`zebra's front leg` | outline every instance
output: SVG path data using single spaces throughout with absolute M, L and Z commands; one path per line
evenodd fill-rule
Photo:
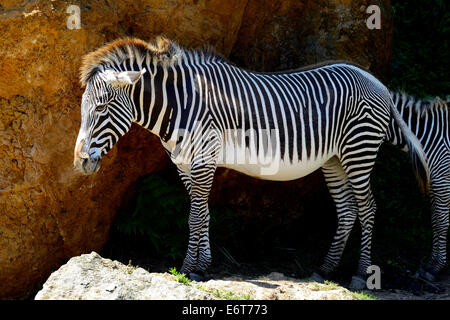
M 191 194 L 191 179 L 190 172 L 189 172 L 183 168 L 177 166 L 178 173 L 180 177 L 181 181 L 182 181 L 189 196 L 190 198 Z
M 209 219 L 208 199 L 214 176 L 216 165 L 214 162 L 205 163 L 204 161 L 192 162 L 190 173 L 190 189 L 191 205 L 189 217 L 189 242 L 186 256 L 180 272 L 185 273 L 191 280 L 203 281 L 204 273 L 211 263 L 211 256 L 209 240 Z
M 312 279 L 318 282 L 323 282 L 324 278 L 328 278 L 338 265 L 358 213 L 358 207 L 354 197 L 352 188 L 347 179 L 347 176 L 337 157 L 333 157 L 323 165 L 322 170 L 331 196 L 335 204 L 337 215 L 337 230 L 330 248 L 322 264 L 317 272 L 313 273 Z

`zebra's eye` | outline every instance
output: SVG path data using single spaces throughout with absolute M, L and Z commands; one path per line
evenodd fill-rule
M 99 112 L 100 112 L 106 109 L 107 104 L 106 103 L 104 104 L 100 104 L 96 106 L 95 110 Z

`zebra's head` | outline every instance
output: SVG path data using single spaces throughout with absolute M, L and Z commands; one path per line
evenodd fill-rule
M 129 93 L 129 87 L 135 84 L 142 76 L 145 72 L 145 69 L 138 71 L 117 71 L 110 69 L 99 71 L 86 82 L 86 88 L 82 97 L 81 110 L 81 124 L 74 152 L 74 166 L 85 174 L 90 174 L 99 170 L 102 156 L 108 152 L 114 145 L 130 128 L 134 117 L 132 102 Z

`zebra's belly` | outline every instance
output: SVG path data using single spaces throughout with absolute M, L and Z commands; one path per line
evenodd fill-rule
M 228 148 L 219 158 L 218 166 L 234 170 L 253 177 L 265 180 L 284 181 L 294 180 L 306 176 L 319 168 L 334 155 L 330 154 L 321 157 L 312 159 L 299 159 L 295 157 L 289 160 L 287 156 L 281 157 L 276 151 L 271 157 L 266 157 L 252 153 L 247 149 L 245 150 L 233 148 Z

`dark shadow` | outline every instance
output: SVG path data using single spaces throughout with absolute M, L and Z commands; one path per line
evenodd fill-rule
M 256 280 L 245 280 L 245 282 L 248 282 L 259 286 L 265 288 L 274 289 L 280 286 L 273 284 L 271 284 L 267 283 Z

